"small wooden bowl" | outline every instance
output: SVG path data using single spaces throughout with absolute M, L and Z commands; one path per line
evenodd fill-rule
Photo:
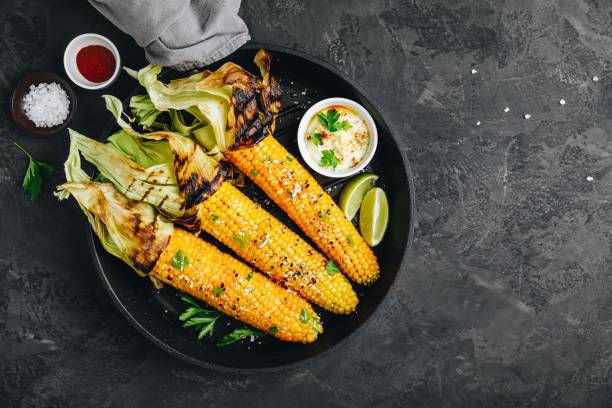
M 17 126 L 26 132 L 38 136 L 49 136 L 57 133 L 65 129 L 68 125 L 76 109 L 77 103 L 76 95 L 71 87 L 66 81 L 56 74 L 48 72 L 37 72 L 25 76 L 19 81 L 13 90 L 11 98 L 11 112 L 13 119 Z M 58 125 L 51 127 L 37 127 L 26 115 L 23 108 L 23 98 L 29 91 L 30 85 L 36 85 L 40 83 L 54 83 L 58 83 L 64 90 L 68 96 L 70 102 L 68 115 L 64 122 Z

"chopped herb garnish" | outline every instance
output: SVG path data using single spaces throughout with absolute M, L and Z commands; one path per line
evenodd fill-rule
M 311 316 L 306 308 L 303 308 L 300 315 L 300 321 L 305 324 L 309 322 L 310 321 L 312 317 Z
M 249 235 L 248 233 L 240 232 L 239 234 L 234 236 L 233 239 L 237 242 L 240 247 L 240 248 L 244 249 L 248 246 L 249 240 Z
M 287 192 L 293 199 L 293 191 L 289 188 L 287 188 Z
M 202 308 L 195 300 L 185 295 L 181 295 L 181 300 L 189 305 L 189 306 L 184 312 L 179 315 L 179 320 L 183 322 L 183 327 L 194 327 L 199 333 L 197 337 L 199 341 L 206 335 L 212 335 L 214 326 L 217 320 L 222 315 L 219 312 Z
M 338 166 L 339 162 L 338 158 L 333 150 L 324 150 L 321 152 L 322 156 L 320 161 L 320 165 L 323 167 L 331 167 L 334 169 Z
M 324 221 L 326 221 L 328 218 L 328 213 L 326 211 L 320 210 L 318 214 L 320 218 Z
M 273 334 L 277 334 L 278 332 L 278 328 L 275 326 L 273 326 L 269 328 L 269 331 Z
M 347 237 L 347 241 L 349 245 L 354 246 L 354 241 L 351 235 L 348 235 Z
M 35 160 L 23 147 L 16 143 L 13 144 L 28 157 L 29 163 L 21 185 L 28 196 L 29 196 L 31 201 L 36 201 L 39 197 L 41 193 L 44 181 L 52 175 L 55 170 L 53 166 L 49 164 Z
M 189 265 L 189 260 L 187 256 L 185 254 L 182 249 L 179 249 L 171 260 L 171 262 L 172 266 L 182 271 L 185 267 Z
M 286 157 L 287 161 L 291 162 L 292 160 L 293 162 L 293 158 L 291 156 L 287 155 Z
M 222 287 L 218 287 L 213 289 L 213 293 L 216 297 L 220 297 L 224 292 L 224 289 Z
M 271 160 L 268 156 L 264 156 L 263 160 L 266 162 L 270 162 L 271 164 L 272 160 L 272 158 Z
M 325 268 L 328 273 L 329 276 L 333 276 L 340 271 L 336 265 L 333 261 L 329 260 Z
M 254 169 L 251 169 L 250 174 L 252 177 L 256 177 L 258 176 L 258 172 Z
M 218 216 L 214 214 L 211 216 L 211 220 L 214 222 L 218 220 L 219 220 L 219 216 Z
M 247 281 L 250 281 L 252 279 L 253 275 L 253 271 L 250 271 L 246 277 Z
M 238 341 L 252 336 L 255 338 L 260 337 L 266 335 L 263 332 L 251 329 L 245 326 L 243 328 L 235 329 L 230 333 L 224 336 L 217 344 L 218 347 L 223 347 Z
M 312 143 L 316 146 L 319 146 L 323 144 L 322 138 L 322 134 L 319 132 L 313 132 L 311 136 Z
M 331 109 L 327 111 L 319 114 L 318 113 L 317 117 L 319 121 L 324 128 L 331 132 L 335 132 L 339 130 L 346 130 L 352 127 L 347 121 L 342 121 L 338 122 L 340 115 L 335 109 Z

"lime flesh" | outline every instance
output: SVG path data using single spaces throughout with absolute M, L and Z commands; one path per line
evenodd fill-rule
M 341 192 L 338 203 L 343 212 L 350 221 L 358 212 L 366 192 L 372 188 L 379 177 L 377 175 L 369 173 L 364 173 L 354 178 L 348 183 L 344 187 Z
M 376 187 L 369 190 L 365 195 L 361 204 L 359 224 L 361 234 L 367 243 L 371 246 L 376 246 L 382 241 L 387 227 L 389 210 L 387 198 L 385 192 L 380 188 Z

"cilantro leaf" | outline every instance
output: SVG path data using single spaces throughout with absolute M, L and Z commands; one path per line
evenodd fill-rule
M 171 260 L 171 265 L 181 271 L 187 266 L 189 265 L 189 259 L 181 249 L 179 249 Z
M 339 162 L 338 158 L 333 150 L 323 150 L 322 152 L 322 156 L 320 161 L 320 165 L 323 167 L 331 167 L 334 169 L 338 166 Z
M 313 132 L 311 135 L 311 139 L 312 143 L 316 146 L 319 146 L 323 144 L 322 138 L 322 134 L 319 132 Z
M 269 328 L 269 331 L 273 334 L 277 334 L 278 332 L 278 328 L 275 326 L 273 326 Z
M 29 196 L 31 201 L 36 201 L 39 197 L 41 193 L 44 181 L 52 175 L 55 170 L 52 165 L 42 162 L 36 161 L 23 147 L 16 143 L 14 143 L 16 147 L 24 153 L 29 158 L 29 164 L 23 179 L 22 186 L 27 195 Z
M 326 267 L 325 268 L 328 273 L 329 276 L 333 276 L 340 271 L 336 264 L 332 261 L 330 259 L 326 265 Z
M 239 234 L 234 236 L 233 239 L 236 243 L 237 242 L 241 249 L 245 249 L 248 246 L 250 237 L 248 233 L 240 232 Z
M 251 271 L 247 274 L 246 278 L 249 282 L 252 279 L 253 275 L 253 271 Z
M 354 244 L 355 244 L 352 236 L 350 235 L 347 236 L 347 241 L 349 245 L 354 246 Z
M 216 297 L 220 297 L 224 292 L 224 289 L 221 287 L 217 287 L 213 289 L 213 293 Z
M 260 337 L 266 335 L 263 332 L 256 330 L 251 329 L 245 326 L 242 328 L 234 329 L 232 332 L 224 336 L 217 344 L 218 347 L 223 347 L 233 343 L 251 336 L 256 337 L 254 338 Z
M 335 132 L 339 130 L 347 130 L 352 127 L 348 121 L 342 121 L 338 122 L 340 115 L 335 109 L 331 109 L 325 112 L 317 114 L 317 117 L 322 126 L 326 129 L 331 132 Z
M 353 127 L 352 126 L 348 121 L 342 121 L 338 123 L 337 128 L 339 130 L 347 130 Z
M 305 308 L 303 308 L 300 315 L 300 322 L 304 324 L 308 323 L 312 318 L 307 309 Z

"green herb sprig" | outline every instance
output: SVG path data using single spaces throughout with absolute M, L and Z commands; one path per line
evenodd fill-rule
M 320 161 L 320 165 L 323 167 L 331 167 L 334 169 L 338 166 L 339 162 L 339 158 L 336 156 L 334 151 L 332 150 L 324 150 L 321 152 L 322 156 Z
M 336 264 L 332 261 L 330 259 L 326 265 L 326 267 L 325 268 L 328 273 L 329 276 L 333 276 L 340 271 Z
M 185 295 L 181 295 L 180 297 L 182 301 L 190 306 L 179 316 L 179 320 L 183 322 L 183 327 L 194 327 L 198 333 L 197 339 L 200 340 L 207 335 L 211 336 L 213 332 L 214 326 L 218 318 L 221 317 L 221 313 L 213 310 L 204 309 L 193 299 Z
M 256 338 L 261 337 L 265 335 L 263 332 L 249 328 L 245 326 L 241 328 L 235 329 L 231 332 L 223 337 L 217 344 L 218 347 L 223 347 L 241 340 L 246 338 L 252 336 Z
M 28 167 L 24 176 L 22 184 L 23 189 L 33 202 L 37 200 L 41 193 L 44 181 L 54 173 L 55 169 L 53 166 L 47 163 L 37 161 L 21 145 L 15 143 L 13 144 L 28 157 L 29 161 Z
M 185 254 L 182 249 L 179 249 L 171 260 L 171 262 L 172 266 L 180 270 L 181 271 L 186 267 L 189 265 L 189 259 Z
M 347 130 L 352 127 L 348 121 L 338 121 L 340 115 L 335 109 L 331 109 L 327 111 L 317 114 L 317 117 L 322 126 L 330 132 L 335 132 L 339 130 Z

